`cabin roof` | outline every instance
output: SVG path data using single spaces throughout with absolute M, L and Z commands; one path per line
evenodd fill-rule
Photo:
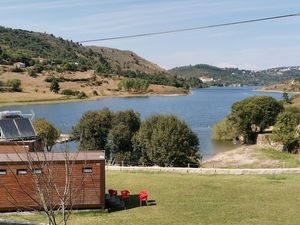
M 0 164 L 3 163 L 7 164 L 11 163 L 24 162 L 40 162 L 47 161 L 60 162 L 64 162 L 67 158 L 71 161 L 96 161 L 105 160 L 105 152 L 103 151 L 84 151 L 80 152 L 71 152 L 66 154 L 63 152 L 38 152 L 18 153 L 0 154 Z

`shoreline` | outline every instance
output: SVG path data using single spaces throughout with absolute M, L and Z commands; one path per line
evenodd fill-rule
M 281 93 L 285 93 L 283 92 L 295 94 L 300 94 L 300 92 L 287 91 L 275 90 L 266 90 L 256 89 L 252 91 L 259 92 L 266 92 Z
M 191 95 L 192 91 L 188 91 L 188 93 L 184 94 L 160 94 L 156 93 L 152 94 L 151 93 L 145 94 L 132 94 L 116 95 L 96 96 L 91 97 L 83 99 L 70 98 L 68 99 L 56 99 L 36 100 L 21 101 L 13 102 L 0 102 L 0 107 L 16 106 L 37 105 L 41 105 L 46 104 L 44 105 L 57 104 L 71 103 L 78 102 L 82 102 L 95 101 L 108 98 L 117 98 L 146 97 L 171 97 L 186 96 Z

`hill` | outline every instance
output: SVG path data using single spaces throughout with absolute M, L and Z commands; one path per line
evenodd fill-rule
M 108 61 L 112 68 L 116 71 L 127 70 L 127 71 L 142 72 L 147 74 L 151 74 L 155 75 L 160 74 L 167 74 L 166 70 L 151 62 L 139 56 L 135 53 L 131 51 L 127 51 L 104 47 L 93 46 L 89 46 L 87 47 L 91 49 L 94 51 L 99 53 L 103 56 L 106 61 Z
M 271 91 L 290 92 L 300 92 L 300 82 L 299 78 L 297 79 L 296 79 L 285 81 L 281 83 L 279 83 L 272 85 L 266 87 L 260 88 L 260 90 Z
M 269 85 L 277 83 L 283 81 L 299 77 L 300 75 L 300 67 L 286 67 L 274 68 L 260 71 L 256 71 L 246 70 L 235 68 L 221 68 L 209 65 L 203 64 L 197 64 L 199 65 L 189 66 L 177 67 L 168 71 L 173 75 L 179 77 L 183 77 L 187 78 L 194 77 L 209 77 L 214 79 L 214 83 L 218 85 L 219 84 L 230 85 L 234 84 L 253 85 Z
M 99 65 L 103 67 L 101 72 L 106 73 L 111 72 L 132 71 L 150 74 L 166 73 L 166 71 L 158 66 L 140 57 L 133 52 L 101 47 L 86 47 L 72 41 L 65 40 L 61 38 L 58 38 L 50 34 L 15 29 L 5 28 L 0 26 L 0 46 L 4 55 L 1 59 L 2 63 L 9 63 L 18 61 L 22 61 L 29 65 L 34 63 L 33 59 L 51 60 L 53 64 L 74 63 L 78 64 L 79 69 L 92 69 Z
M 172 76 L 165 70 L 130 51 L 125 51 L 103 47 L 87 46 L 57 37 L 50 34 L 0 27 L 0 102 L 12 104 L 18 102 L 22 103 L 27 102 L 61 101 L 80 98 L 99 98 L 103 96 L 122 96 L 145 95 L 178 95 L 186 94 L 189 87 L 201 87 L 202 83 L 199 79 L 192 79 L 176 78 Z M 57 94 L 50 90 L 52 80 L 56 80 L 59 84 L 60 89 Z M 21 83 L 21 87 L 17 90 L 10 87 L 12 79 L 13 80 Z M 132 85 L 126 87 L 119 85 L 124 78 L 129 81 L 124 83 Z M 141 83 L 147 88 L 141 88 Z

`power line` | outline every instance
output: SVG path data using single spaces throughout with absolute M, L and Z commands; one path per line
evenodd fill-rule
M 300 13 L 293 13 L 295 14 L 278 15 L 280 16 L 267 17 L 254 19 L 237 21 L 233 22 L 225 23 L 210 25 L 195 27 L 171 30 L 154 32 L 145 33 L 129 35 L 111 37 L 95 39 L 78 41 L 81 43 L 96 42 L 112 40 L 125 39 L 140 37 L 150 36 L 168 34 L 181 32 L 206 29 L 221 27 L 236 25 L 250 23 L 259 22 L 263 21 L 279 19 L 291 17 L 295 17 L 300 16 Z

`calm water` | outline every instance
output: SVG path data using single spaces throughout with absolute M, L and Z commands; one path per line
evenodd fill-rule
M 91 110 L 98 110 L 107 107 L 114 111 L 121 110 L 132 109 L 139 112 L 143 118 L 153 114 L 161 113 L 164 114 L 175 114 L 187 122 L 200 138 L 201 151 L 206 159 L 219 152 L 227 150 L 234 147 L 232 144 L 214 143 L 210 140 L 212 125 L 224 118 L 229 113 L 231 105 L 235 102 L 250 96 L 259 95 L 269 95 L 278 98 L 282 97 L 280 93 L 265 93 L 253 91 L 254 87 L 244 87 L 242 88 L 211 88 L 194 90 L 191 95 L 187 96 L 169 97 L 141 97 L 119 98 L 108 98 L 95 101 L 68 103 L 21 106 L 11 107 L 0 107 L 0 111 L 5 110 L 20 110 L 24 113 L 29 113 L 32 109 L 38 117 L 42 117 L 46 118 L 56 126 L 61 129 L 63 133 L 68 133 L 78 121 L 84 112 Z

